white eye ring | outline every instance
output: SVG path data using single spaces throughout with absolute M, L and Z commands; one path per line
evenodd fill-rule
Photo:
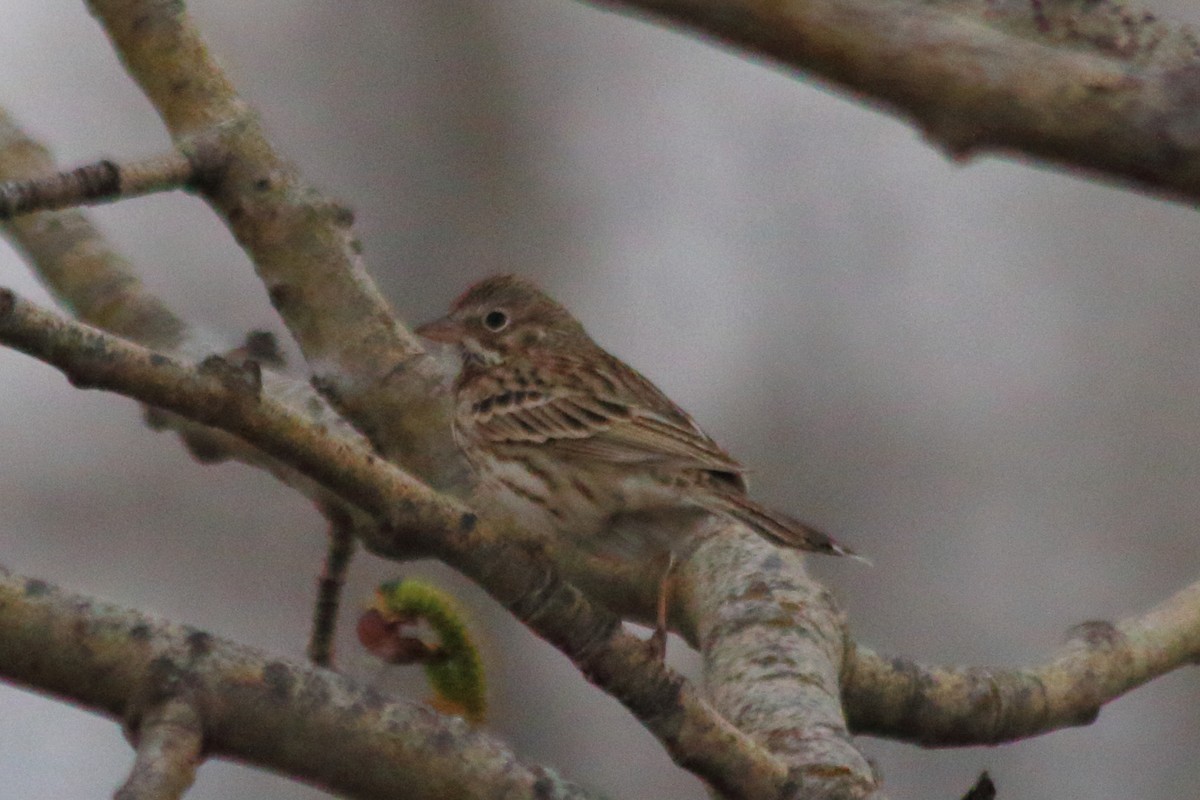
M 507 327 L 510 321 L 509 315 L 501 309 L 494 309 L 486 314 L 483 318 L 483 324 L 489 331 L 498 332 Z

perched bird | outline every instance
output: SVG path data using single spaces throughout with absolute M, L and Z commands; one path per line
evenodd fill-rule
M 463 366 L 454 383 L 454 437 L 479 477 L 478 496 L 499 506 L 532 531 L 597 552 L 635 559 L 662 558 L 668 575 L 676 553 L 695 526 L 710 514 L 737 520 L 776 545 L 836 555 L 855 555 L 828 536 L 780 512 L 765 508 L 748 497 L 744 467 L 727 454 L 689 416 L 641 374 L 597 345 L 568 311 L 525 279 L 503 274 L 482 280 L 460 296 L 445 317 L 416 328 L 419 336 L 458 347 Z M 665 639 L 667 575 L 660 590 L 658 640 Z

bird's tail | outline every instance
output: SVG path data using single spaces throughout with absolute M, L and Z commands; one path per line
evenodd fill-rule
M 706 497 L 703 503 L 709 511 L 729 517 L 744 524 L 772 543 L 787 547 L 832 555 L 851 557 L 869 564 L 869 560 L 842 545 L 830 536 L 811 527 L 785 514 L 763 507 L 742 493 L 718 491 Z

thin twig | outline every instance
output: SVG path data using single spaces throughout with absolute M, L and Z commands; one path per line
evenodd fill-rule
M 343 506 L 322 506 L 322 511 L 329 524 L 327 552 L 319 580 L 311 633 L 307 653 L 311 661 L 319 666 L 330 667 L 333 661 L 333 649 L 342 590 L 357 541 L 355 528 L 356 520 L 350 511 Z
M 143 344 L 161 349 L 177 347 L 187 336 L 187 326 L 161 301 L 146 290 L 129 262 L 117 252 L 86 216 L 76 209 L 58 211 L 43 211 L 22 216 L 4 223 L 0 227 L 17 248 L 24 252 L 47 288 L 82 321 Z M 46 148 L 26 134 L 7 113 L 0 109 L 0 180 L 20 180 L 56 172 L 57 166 Z
M 103 160 L 67 171 L 31 178 L 0 183 L 0 221 L 37 211 L 53 210 L 130 198 L 187 187 L 196 180 L 199 171 L 189 158 L 178 152 L 170 152 L 139 161 L 122 164 L 109 160 Z
M 194 781 L 195 773 L 202 759 L 204 732 L 200 717 L 193 703 L 178 696 L 168 698 L 143 712 L 134 733 L 136 744 L 136 758 L 128 779 L 115 793 L 114 800 L 179 800 Z

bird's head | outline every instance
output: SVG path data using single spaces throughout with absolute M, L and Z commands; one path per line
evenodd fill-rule
M 474 361 L 488 366 L 503 363 L 516 354 L 528 354 L 543 348 L 555 349 L 592 343 L 581 325 L 560 305 L 527 280 L 511 275 L 501 275 L 487 278 L 471 286 L 455 301 L 446 316 L 418 327 L 415 332 L 428 339 L 457 346 L 465 362 Z

